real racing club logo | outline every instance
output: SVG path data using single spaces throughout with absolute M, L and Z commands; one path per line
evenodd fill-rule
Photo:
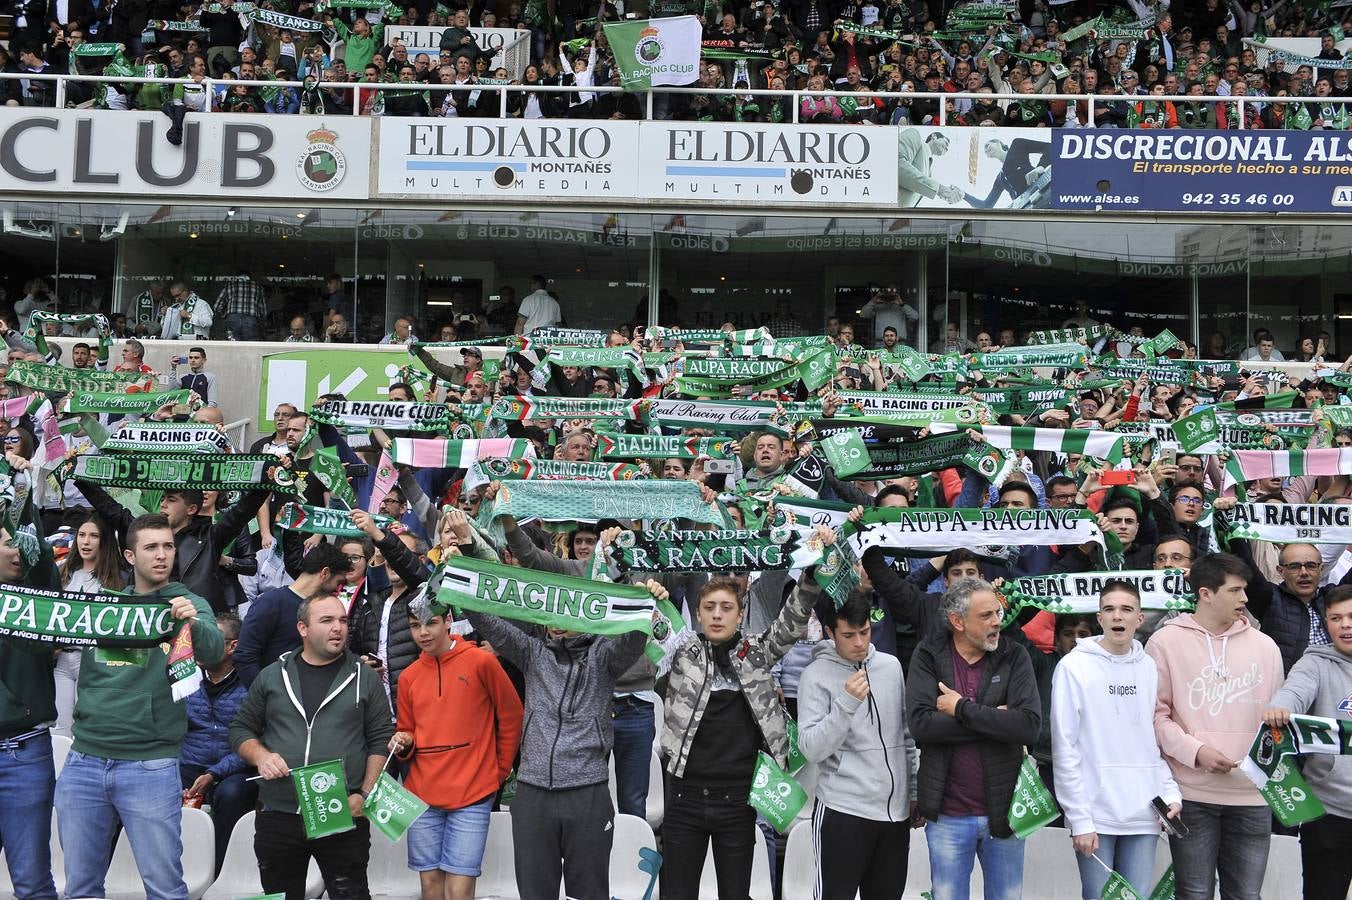
M 1337 708 L 1339 712 L 1346 714 L 1350 718 L 1352 718 L 1352 694 L 1350 694 L 1339 703 Z
M 309 189 L 318 192 L 326 192 L 338 186 L 343 180 L 347 166 L 345 156 L 337 146 L 338 134 L 322 125 L 306 135 L 309 144 L 298 158 L 296 166 L 298 180 Z
M 660 39 L 660 30 L 650 25 L 642 30 L 634 51 L 636 59 L 642 64 L 651 65 L 660 60 L 664 52 L 664 46 Z

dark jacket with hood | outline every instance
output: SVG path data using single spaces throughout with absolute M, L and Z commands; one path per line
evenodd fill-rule
M 349 648 L 356 654 L 377 655 L 380 631 L 386 603 L 394 603 L 389 613 L 386 656 L 383 661 L 389 685 L 391 705 L 397 702 L 397 685 L 400 674 L 419 657 L 421 652 L 410 632 L 408 602 L 430 575 L 428 570 L 396 535 L 386 534 L 376 545 L 390 567 L 402 578 L 405 586 L 403 593 L 391 601 L 392 589 L 367 592 L 365 598 L 358 603 L 352 614 L 349 635 Z

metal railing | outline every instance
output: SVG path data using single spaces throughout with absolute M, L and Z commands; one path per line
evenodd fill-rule
M 992 101 L 998 105 L 1063 101 L 1074 104 L 1086 103 L 1086 122 L 1079 123 L 1079 128 L 1096 119 L 1096 111 L 1111 105 L 1146 101 L 1193 105 L 1226 105 L 1236 109 L 1234 128 L 1245 128 L 1246 109 L 1272 104 L 1325 102 L 1352 105 L 1352 99 L 1304 97 L 1162 95 L 975 93 L 747 89 L 689 86 L 681 87 L 657 87 L 637 95 L 644 97 L 646 119 L 653 120 L 656 95 L 694 95 L 752 97 L 791 100 L 791 117 L 786 121 L 799 124 L 802 99 L 812 97 L 937 100 L 937 126 L 950 125 L 946 100 Z M 498 117 L 508 118 L 510 94 L 632 94 L 617 86 L 589 86 L 561 85 L 332 82 L 316 82 L 308 86 L 320 91 L 337 90 L 352 92 L 352 116 L 362 115 L 362 98 L 368 91 L 391 92 L 412 91 L 442 93 L 449 91 L 498 94 Z M 218 112 L 214 97 L 218 89 L 243 85 L 251 87 L 288 87 L 303 91 L 308 85 L 300 81 L 220 79 L 205 78 L 200 82 L 184 79 L 94 75 L 0 73 L 0 80 L 34 80 L 56 83 L 55 106 L 65 108 L 69 82 L 126 84 L 201 85 L 208 93 L 207 112 Z

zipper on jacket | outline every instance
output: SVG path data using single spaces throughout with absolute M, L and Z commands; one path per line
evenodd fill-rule
M 558 712 L 556 728 L 556 735 L 551 749 L 549 769 L 549 786 L 551 790 L 554 786 L 554 762 L 561 735 L 565 704 L 569 686 L 571 684 L 574 666 L 574 661 L 571 653 L 567 653 L 568 663 L 568 668 L 565 679 L 565 684 L 559 698 Z
M 895 822 L 891 815 L 891 801 L 896 789 L 895 775 L 891 766 L 886 742 L 883 736 L 881 720 L 881 712 L 871 692 L 869 696 L 869 703 L 871 710 L 877 710 L 877 715 L 873 716 L 883 752 L 883 759 L 889 775 L 889 791 L 886 808 L 889 822 Z
M 681 746 L 676 758 L 676 767 L 679 772 L 672 772 L 679 777 L 683 777 L 687 746 L 691 736 L 691 727 L 695 720 L 695 714 L 698 710 L 698 699 L 703 696 L 709 673 L 710 660 L 707 646 L 703 657 L 704 668 L 703 676 L 697 697 L 695 706 L 692 710 L 690 718 L 687 722 L 683 734 Z
M 296 696 L 286 675 L 285 665 L 280 673 L 284 686 L 293 704 L 301 715 L 306 725 L 306 741 L 303 761 L 303 765 L 310 765 L 310 751 L 314 722 L 324 707 L 341 693 L 354 678 L 359 679 L 359 670 L 349 674 L 335 690 L 326 697 L 315 711 L 313 718 L 306 719 L 303 705 Z M 360 694 L 358 693 L 358 705 L 360 702 Z M 364 665 L 358 661 L 357 666 Z

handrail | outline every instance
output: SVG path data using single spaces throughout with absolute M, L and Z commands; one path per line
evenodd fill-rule
M 929 92 L 810 90 L 779 90 L 760 88 L 717 88 L 697 86 L 657 86 L 646 92 L 647 118 L 653 118 L 653 96 L 657 94 L 767 97 L 792 99 L 792 122 L 797 124 L 801 98 L 814 96 L 829 97 L 851 96 L 873 98 L 919 100 L 990 100 L 1000 104 L 1059 101 L 1088 103 L 1087 118 L 1092 122 L 1097 104 L 1133 103 L 1144 101 L 1192 104 L 1236 104 L 1236 128 L 1243 130 L 1245 105 L 1325 102 L 1349 104 L 1352 98 L 1191 95 L 1134 95 L 1108 94 Z M 321 82 L 310 85 L 315 89 L 446 92 L 446 91 L 498 92 L 500 117 L 507 118 L 507 96 L 512 93 L 614 94 L 633 93 L 615 85 L 593 85 L 455 84 L 384 82 Z M 32 74 L 0 72 L 0 80 L 32 80 L 57 82 L 56 103 L 64 108 L 67 82 L 138 84 L 200 84 L 208 90 L 232 86 L 306 88 L 302 81 L 219 79 L 204 78 L 200 83 L 185 79 L 55 73 Z M 948 113 L 944 101 L 937 106 L 938 126 L 948 125 Z M 360 105 L 354 102 L 352 115 L 360 115 Z

